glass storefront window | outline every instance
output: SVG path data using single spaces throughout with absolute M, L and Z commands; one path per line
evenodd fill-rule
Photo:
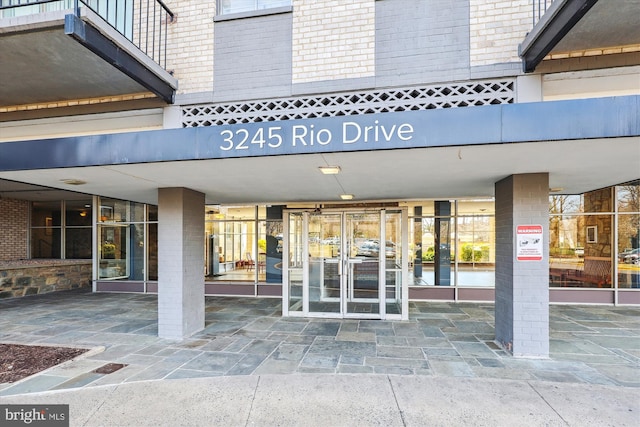
M 89 198 L 88 200 L 70 201 L 65 201 L 65 226 L 75 226 L 92 227 L 92 202 Z
M 154 221 L 158 221 L 158 210 L 157 206 L 153 205 L 149 205 L 147 206 L 148 210 L 148 221 L 152 222 Z
M 422 203 L 420 209 L 414 208 L 414 214 L 418 213 L 422 215 L 410 220 L 410 256 L 410 268 L 413 272 L 413 285 L 446 286 L 452 285 L 478 287 L 495 287 L 495 221 L 494 216 L 495 204 L 493 199 L 479 199 L 477 200 L 438 201 L 430 203 Z
M 205 212 L 205 256 L 206 274 L 209 280 L 240 281 L 248 282 L 264 281 L 266 277 L 268 241 L 265 221 L 266 211 L 265 207 L 247 206 L 222 207 L 216 206 L 207 206 Z
M 457 245 L 457 274 L 459 286 L 495 286 L 495 231 L 494 216 L 478 216 L 458 216 L 456 247 Z
M 32 202 L 31 219 L 31 225 L 34 227 L 54 227 L 62 225 L 62 216 L 61 201 L 56 201 L 54 202 Z
M 288 228 L 289 233 L 288 240 L 289 244 L 288 248 L 289 254 L 288 275 L 288 283 L 284 284 L 288 287 L 288 293 L 289 299 L 287 303 L 289 312 L 303 312 L 303 217 L 303 213 L 290 213 Z M 318 234 L 317 238 L 319 241 L 320 237 Z
M 549 197 L 550 210 L 550 214 L 578 213 L 584 212 L 584 203 L 582 195 L 553 195 Z
M 57 259 L 61 258 L 61 227 L 52 228 L 54 227 L 49 227 L 45 228 L 31 228 L 31 240 L 30 244 L 31 252 L 31 258 L 50 258 Z
M 67 228 L 65 231 L 65 259 L 92 259 L 92 227 L 84 227 L 82 228 Z
M 99 202 L 98 235 L 98 280 L 127 280 L 134 281 L 157 280 L 157 223 L 145 222 L 145 218 L 157 220 L 157 207 L 138 203 L 106 198 L 101 198 Z
M 106 198 L 100 198 L 99 222 L 144 222 L 144 205 L 139 203 L 138 203 Z
M 618 238 L 617 243 L 618 255 L 617 259 L 618 277 L 618 286 L 621 288 L 640 288 L 640 182 L 636 182 L 616 187 L 617 196 L 618 222 Z
M 618 280 L 618 286 L 621 288 L 640 288 L 640 213 L 632 214 L 620 214 L 618 218 L 618 254 L 617 258 Z
M 621 288 L 640 288 L 640 183 L 636 182 L 616 187 L 617 194 L 618 221 L 618 286 Z
M 612 215 L 551 215 L 550 220 L 550 241 L 549 252 L 550 274 L 550 287 L 569 287 L 608 288 L 612 287 L 612 264 L 611 259 L 613 251 L 612 238 L 612 232 L 613 228 Z
M 149 223 L 147 228 L 148 232 L 147 239 L 147 280 L 154 281 L 158 280 L 158 223 Z M 155 219 L 157 222 L 157 207 L 153 206 L 149 206 L 155 208 L 156 214 Z M 150 219 L 153 217 L 149 214 Z
M 77 259 L 91 259 L 92 255 L 92 199 L 79 200 L 54 201 L 42 202 L 33 202 L 31 210 L 31 232 L 30 249 L 32 258 Z
M 57 259 L 61 258 L 62 236 L 62 214 L 61 201 L 56 201 L 52 202 L 33 202 L 31 210 L 31 239 L 30 244 L 31 258 L 52 258 Z

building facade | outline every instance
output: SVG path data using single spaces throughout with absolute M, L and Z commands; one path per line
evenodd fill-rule
M 631 0 L 619 5 L 593 0 L 556 0 L 544 5 L 532 0 L 379 0 L 321 1 L 301 0 L 135 1 L 0 1 L 0 49 L 2 73 L 13 83 L 0 89 L 0 260 L 42 259 L 91 260 L 93 291 L 158 293 L 160 336 L 185 337 L 204 327 L 204 294 L 282 298 L 283 315 L 407 320 L 410 300 L 496 302 L 496 339 L 516 355 L 548 355 L 548 303 L 640 304 L 640 32 L 634 22 L 640 2 Z

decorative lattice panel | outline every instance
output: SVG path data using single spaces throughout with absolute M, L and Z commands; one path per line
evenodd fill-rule
M 369 114 L 447 108 L 454 108 L 514 103 L 514 79 L 502 79 L 501 80 L 477 81 L 428 86 L 329 94 L 318 96 L 305 96 L 294 98 L 285 98 L 233 103 L 205 104 L 182 107 L 182 117 L 183 127 L 195 127 L 311 118 Z

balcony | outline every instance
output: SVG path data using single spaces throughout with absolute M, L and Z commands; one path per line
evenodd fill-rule
M 24 119 L 163 106 L 173 102 L 177 81 L 166 68 L 168 44 L 174 15 L 161 0 L 0 0 L 0 74 L 4 83 L 0 86 L 0 121 Z
M 621 59 L 620 65 L 627 65 L 639 63 L 638 58 L 640 50 L 640 26 L 637 21 L 640 14 L 640 0 L 621 0 L 617 1 L 601 0 L 532 0 L 533 27 L 520 45 L 520 54 L 525 72 L 533 72 L 546 59 L 557 59 L 578 58 L 602 55 L 626 55 L 627 59 Z

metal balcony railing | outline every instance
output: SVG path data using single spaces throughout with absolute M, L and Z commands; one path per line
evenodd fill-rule
M 4 18 L 29 15 L 55 11 L 72 9 L 74 14 L 80 18 L 81 7 L 87 7 L 97 14 L 117 31 L 131 41 L 134 45 L 166 70 L 168 35 L 168 24 L 173 21 L 174 15 L 162 0 L 0 0 L 0 18 Z
M 544 14 L 548 8 L 553 2 L 555 0 L 532 0 L 533 12 L 533 18 L 532 27 L 534 27 Z

